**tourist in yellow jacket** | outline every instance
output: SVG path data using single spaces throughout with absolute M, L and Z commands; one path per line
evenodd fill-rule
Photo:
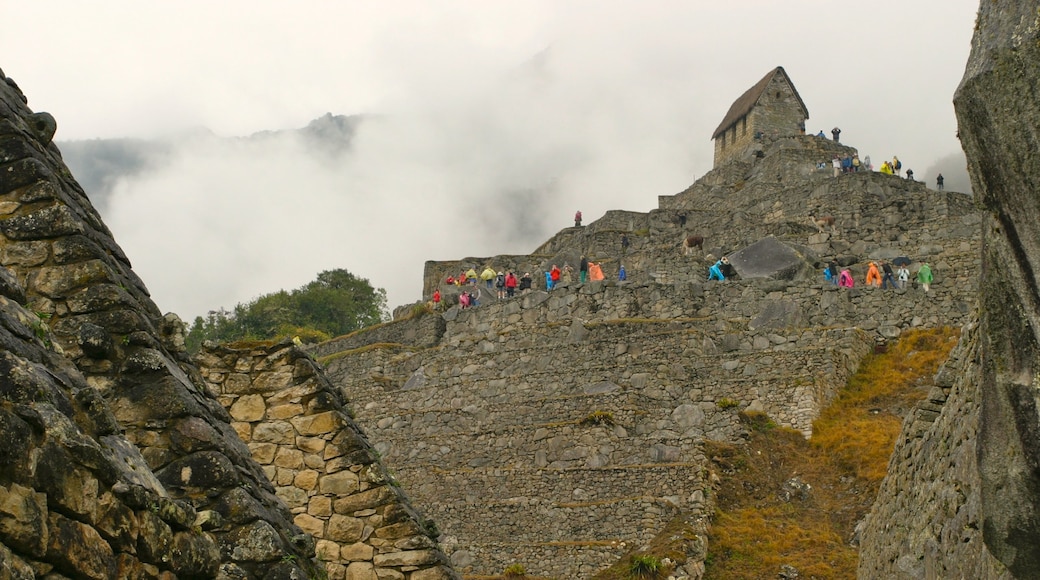
M 484 281 L 488 290 L 492 289 L 492 283 L 496 276 L 496 272 L 488 265 L 480 275 L 480 279 Z

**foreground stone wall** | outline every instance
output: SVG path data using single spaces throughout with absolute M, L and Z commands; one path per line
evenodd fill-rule
M 289 579 L 315 574 L 312 540 L 301 531 L 230 424 L 226 412 L 210 394 L 185 353 L 179 320 L 162 316 L 127 259 L 64 164 L 51 140 L 57 125 L 49 115 L 32 113 L 16 84 L 0 72 L 0 265 L 9 269 L 17 301 L 40 317 L 31 323 L 32 332 L 11 330 L 20 341 L 42 340 L 69 363 L 60 371 L 57 360 L 18 355 L 1 378 L 10 449 L 0 472 L 9 503 L 4 525 L 21 526 L 23 514 L 33 521 L 32 542 L 5 535 L 4 542 L 14 561 L 28 562 L 34 576 L 108 578 L 178 574 L 195 577 Z M 140 472 L 138 478 L 119 478 L 129 470 Z M 126 466 L 112 467 L 126 456 Z M 7 351 L 20 352 L 14 342 Z
M 192 505 L 172 498 L 152 473 L 138 450 L 123 436 L 110 408 L 97 390 L 61 352 L 43 320 L 20 304 L 25 302 L 25 291 L 9 270 L 0 269 L 0 441 L 0 578 L 123 578 L 216 577 L 221 560 L 220 545 L 211 531 L 221 526 L 219 514 L 196 511 Z
M 218 398 L 231 415 L 232 425 L 274 486 L 276 493 L 293 512 L 295 524 L 315 538 L 317 557 L 324 564 L 329 580 L 397 579 L 436 580 L 458 577 L 446 566 L 447 560 L 427 531 L 430 526 L 412 508 L 392 476 L 383 468 L 361 430 L 351 418 L 342 396 L 330 385 L 312 359 L 287 340 L 277 344 L 232 345 L 222 346 L 208 343 L 197 359 L 204 376 L 219 393 Z

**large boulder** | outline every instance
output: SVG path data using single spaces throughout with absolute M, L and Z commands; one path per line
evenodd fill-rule
M 1040 1 L 994 0 L 981 3 L 969 61 L 954 101 L 962 144 L 968 157 L 973 191 L 985 211 L 981 285 L 982 364 L 980 425 L 977 452 L 982 485 L 983 536 L 988 549 L 1018 578 L 1037 578 L 1040 571 L 1040 392 L 1036 378 L 1040 361 L 1040 157 L 1036 154 L 1040 124 L 1040 23 Z
M 812 265 L 812 259 L 808 250 L 783 242 L 771 235 L 728 256 L 730 262 L 742 278 L 768 278 L 782 280 L 810 279 L 814 274 L 815 270 Z

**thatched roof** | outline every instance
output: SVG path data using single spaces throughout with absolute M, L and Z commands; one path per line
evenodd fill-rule
M 790 79 L 783 68 L 778 66 L 767 74 L 759 81 L 739 97 L 731 106 L 725 117 L 712 135 L 712 139 L 716 139 L 740 119 L 751 111 L 775 75 L 782 75 L 794 93 L 807 119 L 809 115 L 807 108 Z

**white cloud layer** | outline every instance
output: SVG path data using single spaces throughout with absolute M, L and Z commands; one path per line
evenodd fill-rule
M 125 0 L 85 3 L 44 0 L 0 5 L 0 19 L 9 24 L 0 38 L 0 67 L 23 87 L 34 110 L 49 110 L 59 121 L 59 140 L 105 137 L 159 137 L 203 127 L 226 136 L 303 126 L 322 114 L 376 114 L 379 118 L 362 124 L 351 154 L 329 159 L 291 138 L 256 142 L 191 137 L 155 170 L 120 182 L 104 218 L 162 308 L 189 318 L 282 288 L 299 287 L 325 269 L 343 267 L 387 289 L 391 305 L 418 300 L 424 260 L 530 252 L 581 209 L 589 222 L 609 209 L 649 210 L 659 195 L 680 191 L 711 167 L 711 133 L 733 100 L 776 65 L 784 66 L 810 109 L 809 131 L 841 126 L 843 139 L 877 161 L 895 154 L 922 179 L 936 160 L 959 150 L 951 99 L 966 62 L 977 3 L 970 0 L 872 1 L 853 3 L 753 0 L 736 3 L 669 1 L 392 2 L 281 2 L 247 1 L 153 3 Z

